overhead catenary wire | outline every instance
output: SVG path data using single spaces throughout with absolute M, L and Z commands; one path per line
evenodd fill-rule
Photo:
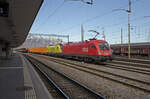
M 62 34 L 62 32 L 70 30 L 76 27 L 81 25 L 81 23 L 84 24 L 90 22 L 94 20 L 96 20 L 110 14 L 114 12 L 112 11 L 108 11 L 110 12 L 107 12 L 103 14 L 95 16 L 96 17 L 89 18 L 78 24 L 72 26 L 61 31 L 58 32 L 61 32 Z M 120 22 L 118 23 L 112 24 L 106 25 L 108 24 L 104 25 L 105 28 L 109 28 L 118 26 L 122 24 L 126 25 L 126 23 Z M 131 19 L 131 22 L 142 20 L 144 19 L 142 17 L 140 18 Z M 133 2 L 134 4 L 138 2 L 139 1 L 143 1 L 141 0 L 133 0 Z M 57 11 L 54 13 L 53 11 L 54 14 L 60 9 L 58 6 L 59 9 L 57 10 L 56 9 L 58 8 L 54 9 Z M 51 18 L 51 16 L 52 12 L 49 16 L 50 16 L 47 20 Z M 43 25 L 47 22 L 46 20 L 46 22 L 41 25 Z M 81 0 L 79 0 L 79 1 L 80 1 Z M 121 6 L 121 8 L 122 8 L 122 7 Z M 52 16 L 53 16 L 53 15 L 52 14 Z M 101 17 L 101 15 L 102 15 L 102 16 Z
M 77 1 L 86 2 L 83 0 L 64 0 L 54 11 L 47 16 L 47 18 L 45 18 L 45 20 L 40 24 L 44 25 L 46 24 L 47 20 L 49 20 L 53 15 L 54 17 L 55 13 L 57 13 L 62 6 L 63 6 L 66 1 Z M 88 19 L 82 22 L 83 24 L 89 22 L 100 18 L 107 15 L 111 14 L 113 11 L 110 11 L 108 12 L 101 15 L 103 16 L 99 15 L 98 15 L 94 17 Z M 67 28 L 60 32 L 63 32 L 71 29 L 76 27 L 77 26 L 81 24 L 80 22 L 79 24 L 77 24 L 68 28 Z M 35 31 L 39 30 L 41 27 L 41 25 L 40 25 L 36 28 L 38 29 L 35 29 Z M 141 0 L 135 0 L 135 2 L 139 1 Z M 123 6 L 119 8 L 125 7 L 126 6 Z M 91 1 L 92 1 L 93 0 L 91 0 Z
M 47 20 L 48 20 L 58 12 L 60 8 L 64 5 L 65 1 L 65 0 L 54 10 L 54 11 L 47 16 L 47 18 L 45 18 L 45 19 L 41 24 L 44 25 L 46 24 Z M 39 26 L 35 31 L 40 30 L 38 29 L 42 26 L 40 25 Z
M 124 24 L 123 22 L 125 22 L 125 21 L 122 21 L 118 23 L 112 24 L 111 25 L 110 24 L 109 25 L 101 25 L 106 27 L 114 27 L 115 26 L 121 25 L 121 23 Z M 138 20 L 139 18 L 140 20 L 143 19 L 143 16 L 136 18 L 130 20 L 130 21 L 135 21 Z M 138 1 L 141 1 L 141 0 L 136 0 L 132 2 L 132 4 L 134 3 L 134 4 L 137 3 Z M 123 7 L 121 7 L 117 9 L 122 9 Z M 96 28 L 98 25 L 95 25 Z M 128 5 L 125 5 L 128 6 Z M 125 7 L 125 6 L 124 6 Z M 114 11 L 114 10 L 113 10 Z
M 43 25 L 45 25 L 48 19 L 49 20 L 53 15 L 54 17 L 55 13 L 57 13 L 62 6 L 63 6 L 65 2 L 70 1 L 79 1 L 89 4 L 93 5 L 91 4 L 93 4 L 93 0 L 90 1 L 92 2 L 86 2 L 83 0 L 64 0 L 53 12 L 49 14 L 47 18 L 41 23 Z M 42 26 L 40 25 L 39 26 L 35 31 L 40 30 L 38 29 Z
M 108 12 L 104 14 L 95 16 L 91 18 L 87 19 L 82 22 L 72 26 L 61 31 L 59 32 L 64 32 L 72 29 L 80 25 L 80 24 L 84 24 L 99 18 L 103 17 L 112 13 L 112 11 L 111 11 L 109 12 Z
M 110 28 L 122 25 L 125 24 L 123 25 L 127 25 L 127 23 L 122 23 L 125 21 L 121 21 L 121 22 L 108 25 L 104 25 L 105 27 Z M 131 22 L 144 20 L 142 15 L 141 17 L 135 18 L 130 20 Z
M 84 24 L 90 22 L 94 20 L 96 20 L 105 16 L 113 13 L 115 11 L 112 10 L 107 12 L 93 17 L 85 20 L 82 22 L 75 25 L 69 27 L 61 31 L 58 32 L 64 32 L 72 29 L 76 27 L 80 26 L 80 24 Z M 123 8 L 128 6 L 129 5 L 125 5 L 118 8 Z M 137 3 L 135 2 L 139 1 L 141 0 L 136 0 L 132 3 Z M 81 0 L 74 0 L 77 1 L 83 1 Z M 71 1 L 72 1 L 73 0 L 71 0 Z
M 48 19 L 49 20 L 53 15 L 54 17 L 55 13 L 57 13 L 62 6 L 63 6 L 66 1 L 77 1 L 86 2 L 83 0 L 64 0 L 54 11 L 47 16 L 47 18 L 45 18 L 45 20 L 40 24 L 45 25 Z M 95 20 L 104 16 L 111 14 L 113 11 L 109 11 L 111 12 L 105 13 L 101 16 L 102 15 L 100 15 L 90 18 L 82 22 L 83 24 L 89 22 L 93 20 Z M 65 29 L 62 31 L 60 32 L 63 32 L 71 29 L 81 24 L 81 23 L 78 24 Z M 34 30 L 36 31 L 40 29 L 41 27 L 41 25 L 40 25 Z M 141 1 L 139 0 L 135 0 L 134 2 Z M 123 7 L 119 7 L 122 8 L 126 6 L 121 6 Z M 90 0 L 92 1 L 94 0 Z

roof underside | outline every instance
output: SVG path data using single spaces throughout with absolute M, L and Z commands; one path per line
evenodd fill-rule
M 17 47 L 22 44 L 25 40 L 31 27 L 39 9 L 40 8 L 43 1 L 44 0 L 7 0 L 6 1 L 9 5 L 9 10 L 8 17 L 4 17 L 0 16 L 0 43 L 8 44 L 10 48 L 11 47 Z

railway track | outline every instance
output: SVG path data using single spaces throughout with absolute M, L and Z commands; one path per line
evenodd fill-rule
M 141 59 L 139 62 L 135 62 L 138 61 L 139 59 L 136 60 L 136 61 L 132 60 L 134 61 L 129 60 L 131 61 L 121 60 L 114 60 L 110 63 L 106 63 L 106 65 L 107 67 L 119 69 L 129 71 L 135 72 L 143 74 L 150 75 L 150 65 L 146 62 L 145 64 L 143 60 L 141 64 Z M 146 61 L 148 61 L 147 59 Z
M 28 56 L 26 56 L 29 61 L 38 69 L 39 72 L 40 70 L 40 74 L 45 76 L 48 81 L 49 81 L 56 87 L 54 88 L 49 90 L 58 90 L 53 93 L 53 92 L 51 93 L 55 95 L 51 95 L 54 96 L 54 99 L 107 99 L 98 93 L 92 90 L 76 81 L 57 71 L 51 68 L 42 62 L 32 57 L 32 58 Z M 60 93 L 62 95 L 59 95 Z M 58 95 L 56 95 L 57 93 Z
M 138 90 L 150 93 L 150 82 L 148 82 L 144 81 L 129 77 L 120 75 L 110 72 L 109 72 L 102 70 L 98 69 L 98 68 L 86 66 L 82 64 L 83 65 L 76 64 L 71 62 L 65 61 L 61 59 L 50 58 L 49 56 L 49 58 L 47 57 L 48 58 L 42 57 L 44 58 L 48 60 L 48 61 L 52 61 L 62 65 L 70 67 L 84 72 L 89 73 L 93 75 L 94 75 L 110 80 L 124 85 L 129 86 L 133 88 L 138 89 Z
M 150 65 L 148 64 L 141 63 L 137 63 L 133 61 L 134 62 L 129 62 L 121 60 L 114 60 L 110 63 L 123 65 L 128 65 L 136 67 L 146 68 L 150 68 Z
M 103 67 L 113 68 L 122 70 L 134 72 L 143 74 L 148 75 L 150 75 L 150 68 L 138 67 L 140 66 L 137 67 L 132 65 L 128 65 L 113 63 L 105 63 L 107 64 Z M 102 64 L 102 66 L 103 66 L 103 65 Z M 149 70 L 148 71 L 148 69 L 149 69 Z
M 119 61 L 117 60 L 113 60 L 112 62 L 108 62 L 107 64 L 107 62 L 102 65 L 103 64 L 99 64 L 99 65 L 104 67 L 118 69 L 128 71 L 139 73 L 147 75 L 150 75 L 150 65 L 146 63 L 146 64 L 141 63 L 139 62 L 140 63 L 135 63 L 135 61 L 132 62 L 120 60 Z M 89 63 L 92 64 L 94 63 Z
M 115 62 L 118 63 L 124 63 L 125 65 L 125 63 L 134 65 L 138 65 L 150 67 L 149 64 L 150 64 L 150 60 L 139 59 L 131 58 L 131 59 L 119 57 L 114 57 Z

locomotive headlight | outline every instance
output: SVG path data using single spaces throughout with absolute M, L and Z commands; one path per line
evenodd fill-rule
M 101 55 L 101 52 L 98 51 L 98 54 Z

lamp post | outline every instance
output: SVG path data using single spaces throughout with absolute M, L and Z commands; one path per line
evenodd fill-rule
M 123 40 L 123 29 L 121 27 L 121 54 L 122 56 L 122 52 Z
M 129 6 L 128 10 L 124 9 L 116 9 L 112 11 L 115 11 L 122 10 L 128 13 L 128 58 L 130 59 L 131 58 L 130 51 L 131 50 L 130 45 L 130 21 L 131 7 L 131 0 L 129 0 Z
M 130 14 L 128 12 L 128 58 L 130 59 L 131 58 L 130 53 L 131 48 L 130 41 Z

